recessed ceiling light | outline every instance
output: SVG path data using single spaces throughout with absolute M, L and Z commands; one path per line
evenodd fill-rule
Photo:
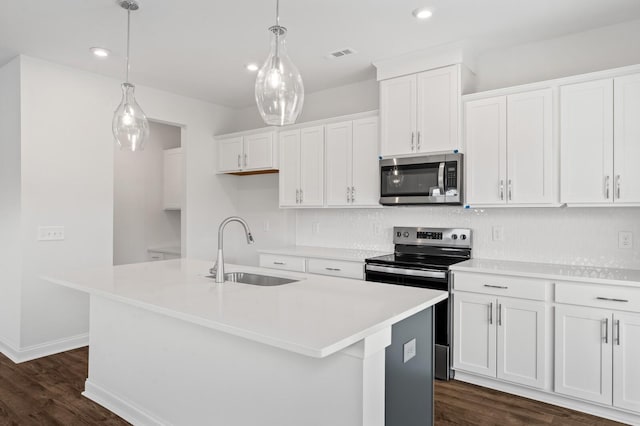
M 89 49 L 93 54 L 95 56 L 99 58 L 104 58 L 108 57 L 111 53 L 109 49 L 98 47 L 93 47 Z
M 430 10 L 425 8 L 418 8 L 420 9 L 415 9 L 412 13 L 417 19 L 424 20 L 430 18 L 433 14 L 434 13 Z
M 258 65 L 254 63 L 249 63 L 251 64 L 247 64 L 246 67 L 247 70 L 253 72 L 257 71 L 259 69 Z

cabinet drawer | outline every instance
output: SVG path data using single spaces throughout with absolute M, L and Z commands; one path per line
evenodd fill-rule
M 640 311 L 640 288 L 635 288 L 601 285 L 578 284 L 562 282 L 564 283 L 556 283 L 555 290 L 555 301 L 559 303 L 587 306 L 617 310 L 634 311 Z
M 299 272 L 306 272 L 305 263 L 305 258 L 301 257 L 289 256 L 276 255 L 268 254 L 261 254 L 260 256 L 259 263 L 260 267 L 270 268 L 284 270 Z
M 340 261 L 334 260 L 318 259 L 310 258 L 308 261 L 308 272 L 315 274 L 328 275 L 362 280 L 364 277 L 364 264 L 360 262 Z
M 454 272 L 453 288 L 456 290 L 495 295 L 536 300 L 546 300 L 546 296 L 550 285 L 548 281 L 537 279 L 499 275 L 468 273 Z

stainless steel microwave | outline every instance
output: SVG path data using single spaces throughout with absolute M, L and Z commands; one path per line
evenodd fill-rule
M 380 160 L 380 176 L 381 180 L 380 193 L 380 205 L 403 205 L 438 204 L 459 205 L 463 203 L 462 191 L 463 181 L 463 156 L 459 153 L 452 154 L 430 155 L 417 157 L 384 159 Z

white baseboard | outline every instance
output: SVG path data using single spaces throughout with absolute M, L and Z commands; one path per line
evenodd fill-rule
M 112 412 L 116 414 L 125 420 L 135 425 L 158 425 L 160 426 L 168 424 L 159 420 L 133 404 L 114 394 L 87 379 L 85 382 L 85 390 L 82 395 Z
M 640 415 L 635 414 L 614 408 L 567 397 L 552 392 L 525 387 L 460 371 L 455 371 L 455 380 L 473 384 L 531 399 L 542 402 L 578 411 L 600 417 L 632 425 L 640 425 Z
M 79 335 L 73 336 L 23 348 L 17 348 L 7 342 L 0 341 L 0 352 L 6 356 L 15 363 L 20 363 L 47 356 L 86 346 L 89 344 L 89 333 L 84 333 Z

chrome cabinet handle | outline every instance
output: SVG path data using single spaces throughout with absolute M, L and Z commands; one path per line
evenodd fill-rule
M 489 307 L 489 324 L 492 325 L 493 323 L 493 302 L 490 302 Z
M 502 326 L 502 311 L 501 304 L 498 304 L 498 326 Z
M 326 267 L 325 269 L 329 271 L 341 271 L 341 269 L 339 268 Z
M 606 318 L 603 320 L 605 329 L 604 343 L 607 344 L 608 344 L 609 340 L 608 325 L 608 318 Z
M 346 191 L 346 195 L 347 203 L 351 202 L 350 201 L 350 188 L 348 185 Z
M 508 286 L 502 286 L 492 285 L 484 284 L 484 287 L 500 289 L 508 289 Z
M 419 130 L 417 133 L 417 146 L 416 151 L 419 151 L 421 147 L 421 133 Z
M 245 153 L 244 156 L 244 166 L 247 167 L 248 163 L 248 154 Z
M 621 197 L 621 181 L 620 183 L 621 177 L 622 176 L 618 175 L 616 177 L 616 191 L 617 199 L 620 199 Z
M 413 131 L 411 134 L 411 150 L 412 152 L 415 151 L 415 144 L 414 142 L 415 138 L 415 134 Z
M 500 180 L 499 191 L 500 189 L 500 200 L 504 200 L 504 180 Z
M 242 155 L 238 154 L 237 163 L 238 168 L 242 167 L 241 166 L 241 156 Z
M 302 189 L 298 190 L 300 191 L 300 202 L 302 205 L 303 201 L 303 191 Z
M 299 204 L 300 202 L 299 189 L 296 189 L 296 204 Z
M 278 261 L 274 261 L 273 264 L 278 265 L 286 265 L 286 263 L 284 262 Z
M 616 345 L 619 346 L 620 346 L 620 320 L 616 320 Z
M 604 181 L 604 185 L 605 199 L 607 199 L 608 200 L 610 196 L 610 176 L 606 175 Z
M 512 181 L 510 178 L 508 181 L 508 200 L 511 201 L 512 199 Z
M 607 301 L 620 302 L 626 303 L 630 301 L 629 300 L 623 299 L 612 298 L 602 297 L 596 297 L 597 300 Z
M 355 188 L 353 185 L 351 188 L 351 203 L 354 203 L 355 201 Z

